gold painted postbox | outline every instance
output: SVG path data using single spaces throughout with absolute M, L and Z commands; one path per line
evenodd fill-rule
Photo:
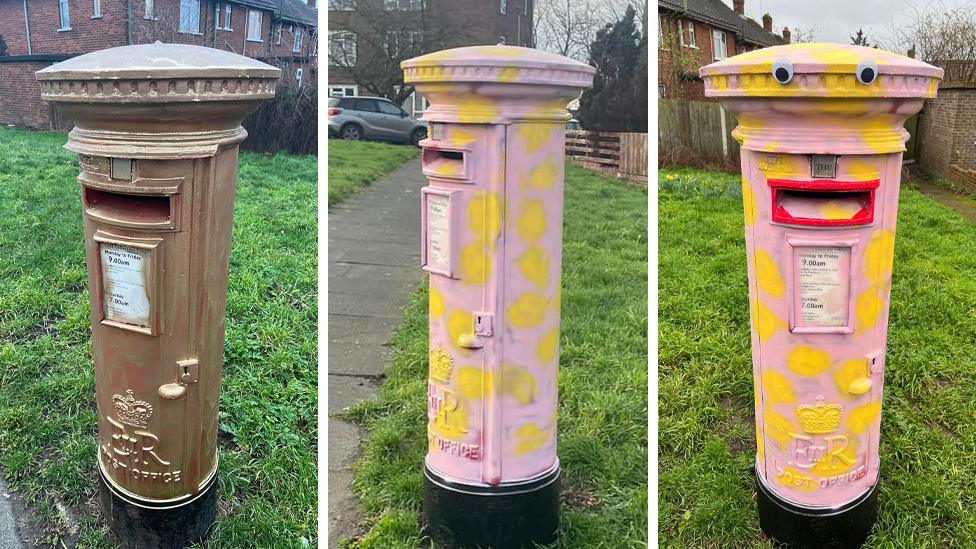
M 203 537 L 213 521 L 216 502 L 218 407 L 223 354 L 224 322 L 239 142 L 247 135 L 240 122 L 263 101 L 273 97 L 280 70 L 260 62 L 215 48 L 157 43 L 106 49 L 61 62 L 36 73 L 44 100 L 52 102 L 75 123 L 65 148 L 78 154 L 89 285 L 98 419 L 98 462 L 102 511 L 125 545 L 137 547 L 180 547 Z

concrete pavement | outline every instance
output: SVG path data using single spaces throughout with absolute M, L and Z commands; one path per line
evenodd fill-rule
M 328 218 L 329 230 L 328 286 L 329 312 L 328 387 L 329 483 L 328 487 L 329 547 L 336 548 L 339 538 L 357 535 L 356 525 L 360 517 L 357 499 L 351 490 L 352 466 L 359 453 L 362 433 L 358 426 L 332 417 L 346 407 L 374 395 L 391 359 L 387 344 L 400 319 L 402 309 L 423 279 L 419 264 L 420 228 L 420 189 L 425 183 L 418 159 L 414 159 L 329 210 Z

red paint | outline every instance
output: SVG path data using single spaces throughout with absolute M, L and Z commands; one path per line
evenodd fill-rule
M 767 183 L 771 189 L 772 217 L 773 222 L 797 225 L 830 227 L 837 226 L 865 225 L 873 222 L 875 199 L 875 191 L 880 183 L 878 179 L 863 181 L 810 180 L 804 181 L 773 179 L 768 179 Z M 852 217 L 848 219 L 832 219 L 795 217 L 786 210 L 779 202 L 779 191 L 793 191 L 835 193 L 861 193 L 866 199 L 861 209 Z

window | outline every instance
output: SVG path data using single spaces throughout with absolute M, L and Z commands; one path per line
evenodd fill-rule
M 227 30 L 231 30 L 232 20 L 232 5 L 225 2 L 224 15 L 224 28 Z
M 276 24 L 274 32 L 275 42 L 276 45 L 281 45 L 282 24 L 280 22 Z
M 357 45 L 356 34 L 348 31 L 329 31 L 328 37 L 329 45 L 329 66 L 345 66 L 350 67 L 356 65 L 357 55 Z
M 145 3 L 144 15 L 144 19 L 150 20 L 154 18 L 154 11 L 153 0 L 146 0 Z
M 728 54 L 727 49 L 727 39 L 725 31 L 721 30 L 712 30 L 713 54 L 714 60 L 719 60 L 727 58 Z
M 297 68 L 296 71 L 295 78 L 297 83 L 300 88 L 302 84 L 303 74 L 303 68 Z
M 248 20 L 246 38 L 249 41 L 258 42 L 262 42 L 263 16 L 263 12 L 256 10 L 248 10 Z
M 405 11 L 418 11 L 423 9 L 423 0 L 384 0 L 384 9 L 388 11 L 394 10 Z
M 180 0 L 179 32 L 184 33 L 192 33 L 197 34 L 201 31 L 199 25 L 200 19 L 200 0 Z
M 679 31 L 680 45 L 686 47 L 697 48 L 695 32 L 695 26 L 693 21 L 688 20 L 686 21 L 679 21 Z
M 415 52 L 419 52 L 422 42 L 422 31 L 389 31 L 386 33 L 385 48 L 388 55 L 393 59 L 409 56 Z
M 294 38 L 292 52 L 300 52 L 302 47 L 303 33 L 303 29 L 297 26 L 294 30 Z M 353 33 L 347 33 L 352 35 L 352 63 L 348 66 L 354 66 L 356 57 L 355 34 Z
M 60 12 L 60 30 L 71 30 L 70 21 L 69 7 L 68 0 L 59 0 Z
M 339 85 L 335 86 L 329 86 L 329 96 L 334 97 L 355 96 L 358 92 L 358 86 L 354 85 Z
M 329 0 L 328 9 L 332 11 L 350 11 L 356 9 L 356 0 Z
M 392 103 L 385 101 L 378 101 L 377 104 L 379 108 L 379 113 L 400 117 L 403 113 L 402 109 Z
M 93 0 L 93 14 L 92 18 L 99 18 L 102 16 L 100 8 L 100 0 Z
M 500 0 L 499 9 L 499 13 L 504 16 L 507 12 L 507 0 Z
M 523 15 L 527 17 L 529 14 L 529 1 L 531 0 L 523 0 Z

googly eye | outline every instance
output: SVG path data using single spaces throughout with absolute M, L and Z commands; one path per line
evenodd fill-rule
M 877 63 L 871 59 L 864 59 L 856 66 L 856 77 L 859 83 L 867 85 L 872 83 L 877 79 L 878 73 Z
M 772 64 L 772 74 L 775 80 L 781 84 L 787 84 L 792 80 L 794 72 L 792 64 L 787 60 L 783 59 L 779 59 Z

